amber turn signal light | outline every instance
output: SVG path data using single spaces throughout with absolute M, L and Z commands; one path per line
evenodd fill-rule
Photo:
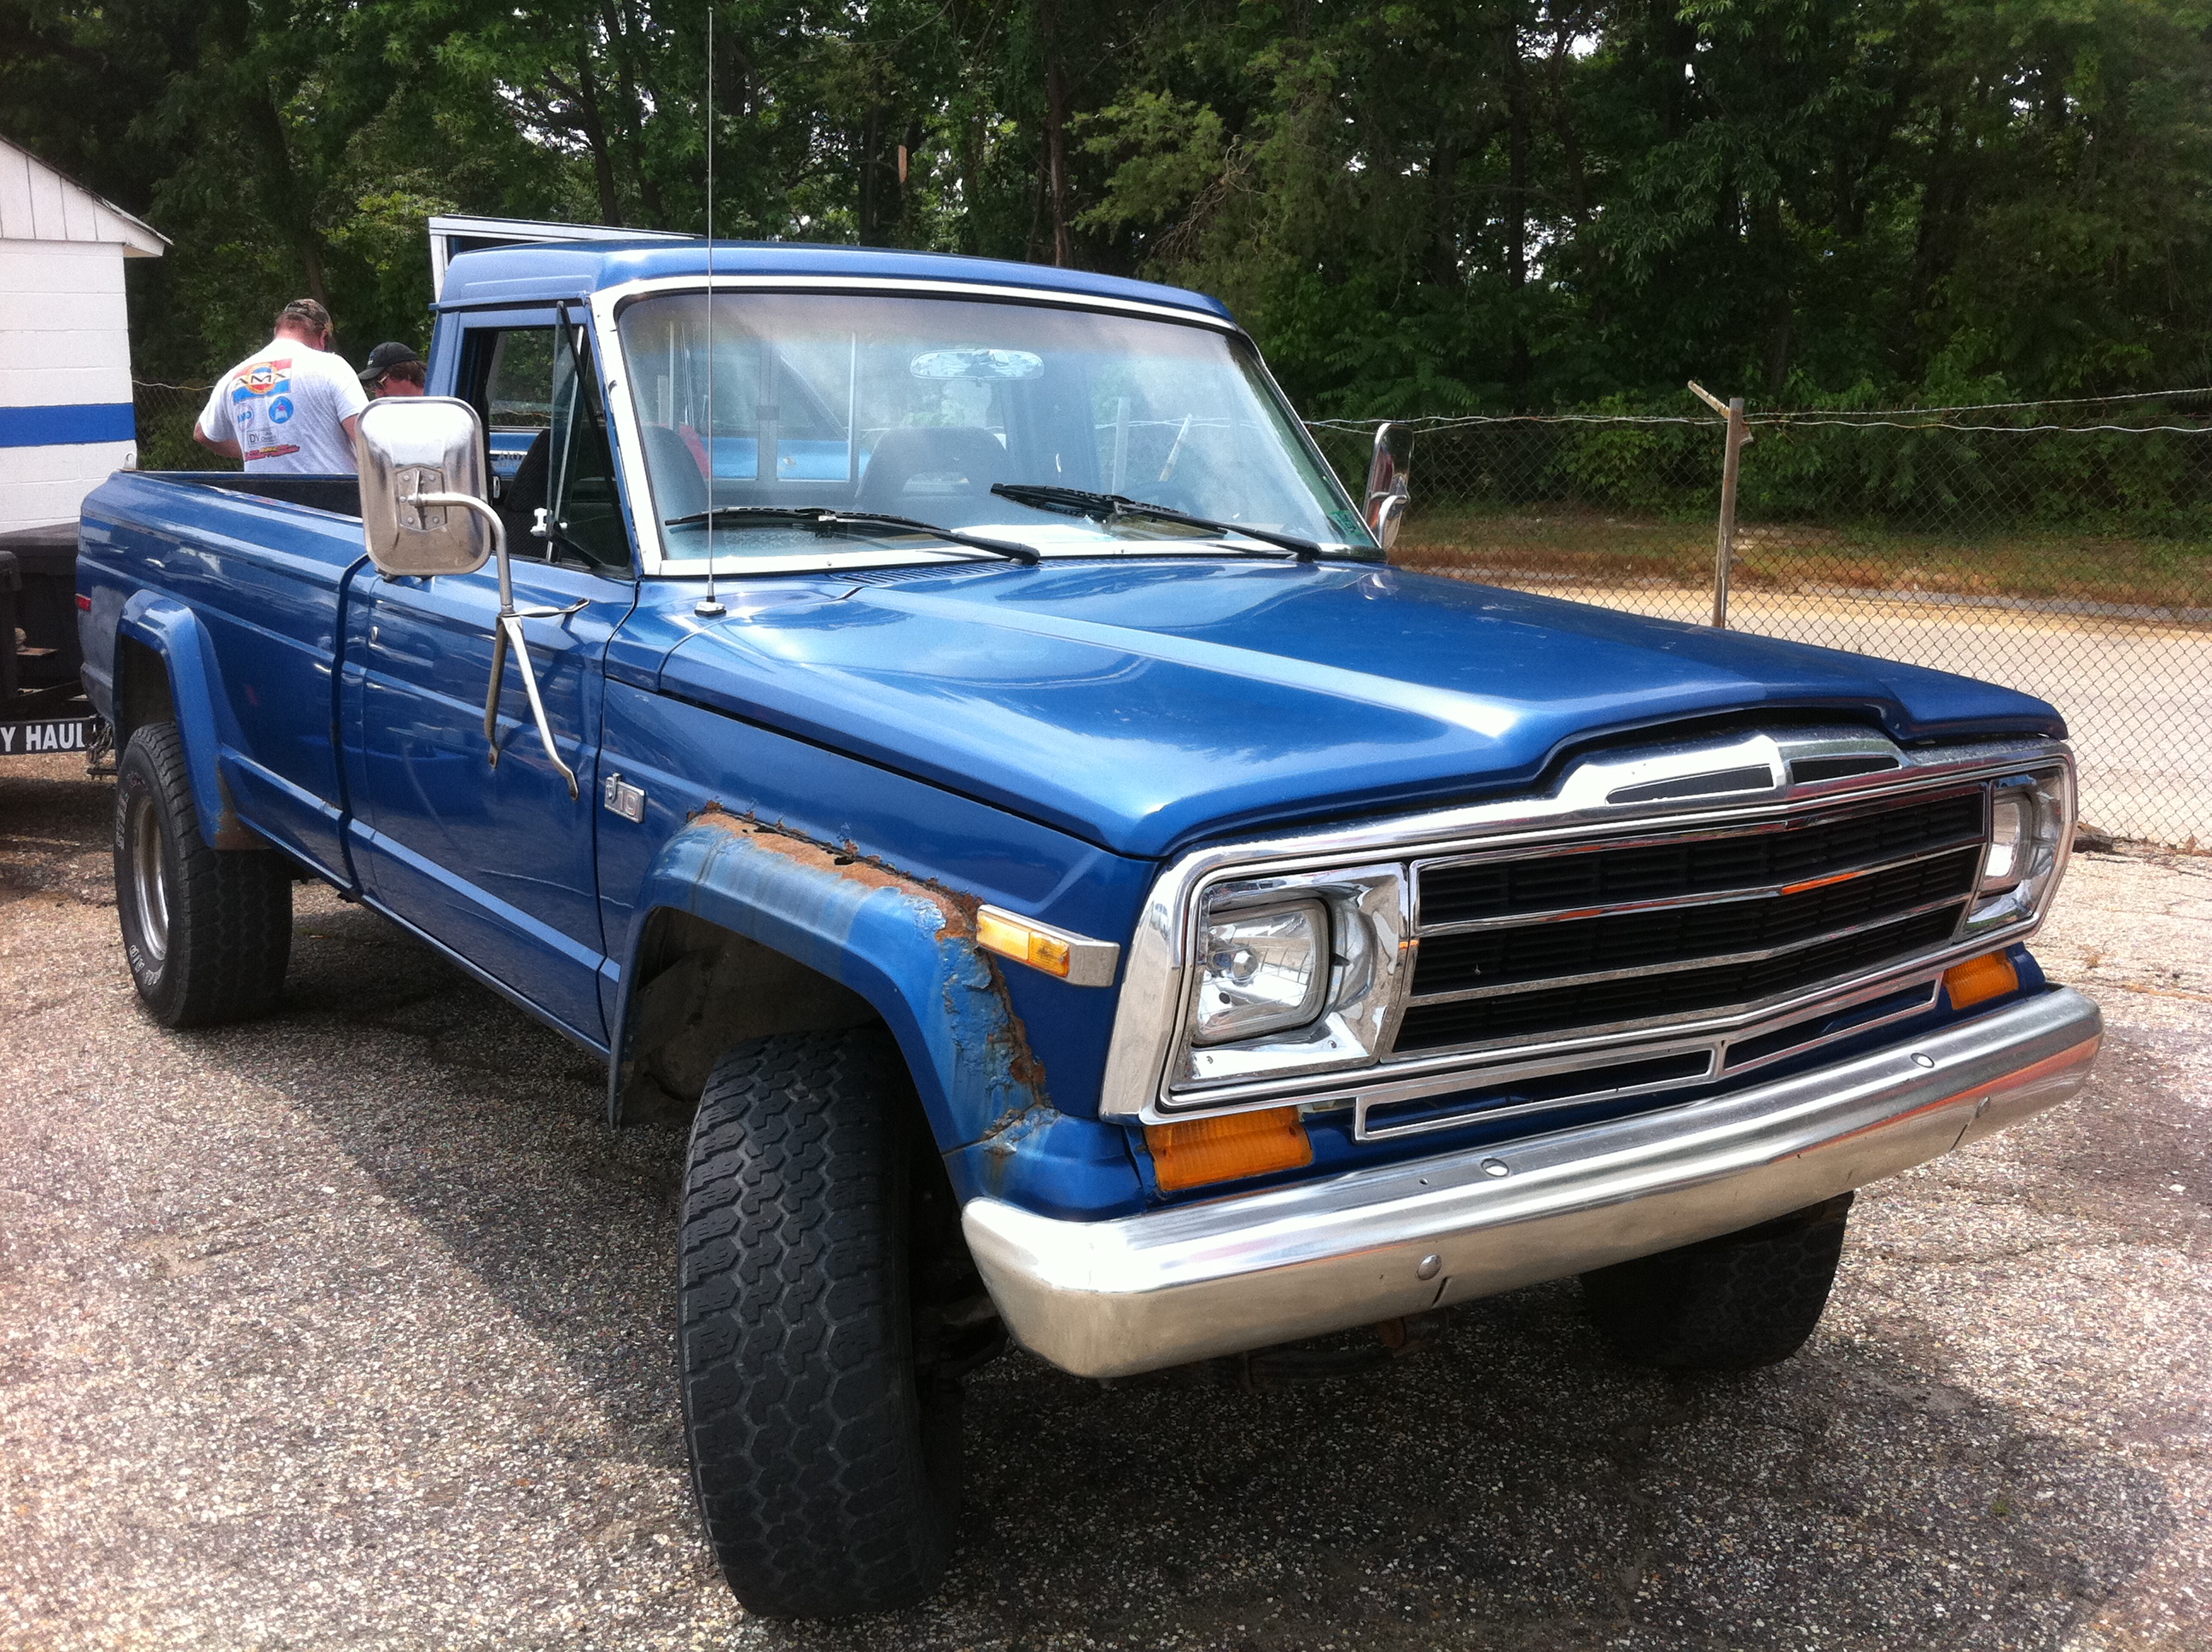
M 1160 1188 L 1170 1191 L 1302 1167 L 1312 1163 L 1312 1145 L 1295 1106 L 1148 1127 L 1145 1133 Z
M 979 913 L 977 920 L 977 945 L 1065 980 L 1070 973 L 1072 950 L 1068 942 L 1034 925 L 1025 924 L 988 908 Z
M 1942 978 L 1954 1010 L 1961 1010 L 2017 990 L 2020 984 L 2017 969 L 2006 953 L 2000 951 L 1976 957 L 1947 970 Z

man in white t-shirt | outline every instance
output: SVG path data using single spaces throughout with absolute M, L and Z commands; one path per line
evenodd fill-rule
M 328 349 L 332 325 L 325 307 L 312 299 L 291 301 L 278 318 L 273 341 L 217 380 L 194 430 L 198 441 L 218 453 L 242 460 L 248 473 L 355 474 L 356 468 L 353 443 L 356 421 L 368 401 L 356 374 Z

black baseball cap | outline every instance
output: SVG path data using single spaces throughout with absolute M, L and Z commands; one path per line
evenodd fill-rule
M 406 363 L 420 363 L 422 359 L 409 345 L 394 341 L 379 344 L 372 350 L 358 376 L 364 385 L 373 384 L 380 380 L 392 367 Z

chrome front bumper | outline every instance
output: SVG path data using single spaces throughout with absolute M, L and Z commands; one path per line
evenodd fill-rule
M 963 1225 L 975 1262 L 1015 1339 L 1068 1372 L 1099 1377 L 1131 1374 L 1372 1322 L 1570 1275 L 1741 1229 L 1911 1168 L 2069 1098 L 2084 1083 L 2102 1035 L 2097 1006 L 2072 990 L 2060 989 L 1887 1049 L 1702 1102 L 1508 1145 L 1343 1174 L 1329 1180 L 1101 1222 L 1054 1220 L 984 1197 L 965 1206 Z

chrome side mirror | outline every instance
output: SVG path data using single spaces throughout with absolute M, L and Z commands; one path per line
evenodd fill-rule
M 1388 422 L 1377 428 L 1367 484 L 1364 513 L 1370 530 L 1386 552 L 1394 546 L 1410 501 L 1408 473 L 1414 433 L 1407 425 Z
M 579 796 L 578 777 L 560 756 L 526 644 L 523 619 L 562 617 L 586 605 L 580 601 L 568 609 L 515 608 L 503 520 L 489 504 L 485 443 L 479 417 L 471 404 L 453 398 L 424 397 L 374 401 L 362 411 L 356 428 L 365 544 L 378 572 L 391 577 L 472 574 L 489 558 L 496 557 L 499 602 L 483 724 L 489 764 L 495 768 L 500 758 L 498 711 L 508 652 L 513 649 L 541 744 L 549 762 L 565 779 L 572 800 Z
M 358 417 L 356 442 L 364 537 L 368 555 L 380 574 L 418 577 L 473 573 L 493 554 L 498 519 L 467 507 L 424 501 L 421 495 L 463 495 L 480 502 L 489 496 L 482 426 L 474 408 L 460 399 L 426 397 L 380 399 L 370 403 Z

